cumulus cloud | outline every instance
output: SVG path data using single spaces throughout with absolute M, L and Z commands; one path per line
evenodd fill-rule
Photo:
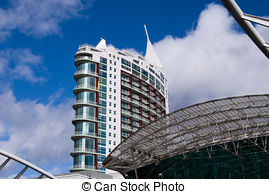
M 86 1 L 80 0 L 11 0 L 9 5 L 6 9 L 0 8 L 0 40 L 3 40 L 9 36 L 14 29 L 18 30 L 22 33 L 28 35 L 32 35 L 40 37 L 53 34 L 60 34 L 61 30 L 59 24 L 68 19 L 80 16 L 81 12 L 90 6 L 91 0 Z
M 62 164 L 67 163 L 71 161 L 70 153 L 73 144 L 70 138 L 73 132 L 73 127 L 71 123 L 72 118 L 74 118 L 74 112 L 71 107 L 73 102 L 70 100 L 63 102 L 58 105 L 44 104 L 29 100 L 17 101 L 12 92 L 10 90 L 0 94 L 0 104 L 1 108 L 0 115 L 0 128 L 1 134 L 6 134 L 0 140 L 0 147 L 2 149 L 19 156 L 39 166 L 45 167 L 49 164 L 54 164 L 50 169 L 45 169 L 54 171 L 58 168 L 57 173 L 66 172 L 69 170 L 63 168 Z M 65 168 L 69 168 L 66 165 Z
M 252 94 L 269 93 L 268 85 L 269 79 L 268 73 L 269 71 L 269 63 L 267 59 L 259 50 L 249 38 L 246 34 L 238 31 L 239 28 L 234 20 L 221 5 L 210 4 L 199 16 L 197 27 L 184 37 L 176 37 L 168 36 L 154 45 L 155 48 L 167 72 L 169 81 L 169 91 L 170 109 L 175 110 L 181 107 L 211 99 L 231 96 Z M 258 28 L 262 32 L 264 36 L 268 37 L 269 31 L 265 32 L 265 28 Z
M 33 54 L 31 50 L 28 48 L 26 48 L 22 49 L 6 49 L 2 51 L 0 51 L 0 74 L 2 75 L 2 79 L 6 74 L 9 80 L 16 79 L 23 79 L 33 83 L 42 82 L 46 81 L 47 80 L 43 77 L 35 75 L 35 73 L 33 69 L 35 67 L 40 67 L 40 64 L 44 63 L 43 62 L 42 57 L 38 55 Z

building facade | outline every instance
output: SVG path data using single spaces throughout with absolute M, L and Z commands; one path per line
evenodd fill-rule
M 92 171 L 106 172 L 106 168 L 102 168 L 102 162 L 109 153 L 123 140 L 138 129 L 163 116 L 168 113 L 168 91 L 167 78 L 163 68 L 149 40 L 147 46 L 146 56 L 144 57 L 121 50 L 115 48 L 111 45 L 106 45 L 106 40 L 102 39 L 97 46 L 86 45 L 81 45 L 75 55 L 75 63 L 77 70 L 74 76 L 76 83 L 74 90 L 76 100 L 73 106 L 75 113 L 75 118 L 72 122 L 75 127 L 75 132 L 71 138 L 74 142 L 74 150 L 70 153 L 74 160 L 73 168 L 69 171 L 93 170 Z

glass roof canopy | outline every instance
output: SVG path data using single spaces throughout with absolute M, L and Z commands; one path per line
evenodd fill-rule
M 269 135 L 269 94 L 263 95 L 253 95 L 236 97 L 214 100 L 194 105 L 181 109 L 162 117 L 137 131 L 116 147 L 107 157 L 103 162 L 103 167 L 118 171 L 124 174 L 128 172 L 154 163 L 158 164 L 160 160 L 163 160 L 181 154 L 193 151 L 199 151 L 199 149 L 210 147 L 216 145 L 252 138 Z M 235 146 L 235 155 L 237 154 Z

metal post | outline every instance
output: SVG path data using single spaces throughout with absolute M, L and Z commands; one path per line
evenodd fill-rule
M 133 150 L 131 147 L 130 151 L 131 149 L 132 160 L 133 158 L 133 164 L 135 172 L 135 175 L 136 179 L 140 179 L 138 177 L 137 169 L 134 158 Z

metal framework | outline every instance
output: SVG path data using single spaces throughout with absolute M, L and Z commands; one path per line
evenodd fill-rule
M 21 164 L 25 166 L 14 178 L 15 179 L 19 179 L 25 172 L 28 168 L 30 168 L 39 173 L 40 173 L 40 176 L 37 178 L 41 178 L 46 177 L 51 179 L 55 179 L 56 177 L 45 171 L 30 163 L 10 153 L 4 151 L 0 149 L 0 154 L 8 158 L 0 165 L 0 171 L 7 165 L 10 160 L 12 160 Z
M 269 60 L 269 43 L 264 40 L 251 23 L 252 22 L 262 25 L 266 27 L 269 27 L 269 19 L 255 16 L 243 13 L 243 12 L 234 0 L 221 0 L 223 4 L 242 28 L 248 35 L 257 46 L 264 54 Z
M 118 171 L 123 174 L 151 164 L 157 164 L 163 160 L 174 156 L 187 154 L 193 151 L 211 147 L 217 145 L 225 145 L 228 143 L 239 141 L 245 139 L 251 139 L 269 135 L 269 94 L 263 95 L 253 95 L 236 97 L 214 100 L 194 105 L 178 110 L 159 119 L 142 128 L 129 137 L 115 148 L 107 157 L 103 162 L 103 167 Z M 236 144 L 234 144 L 234 155 L 237 156 L 236 149 Z

